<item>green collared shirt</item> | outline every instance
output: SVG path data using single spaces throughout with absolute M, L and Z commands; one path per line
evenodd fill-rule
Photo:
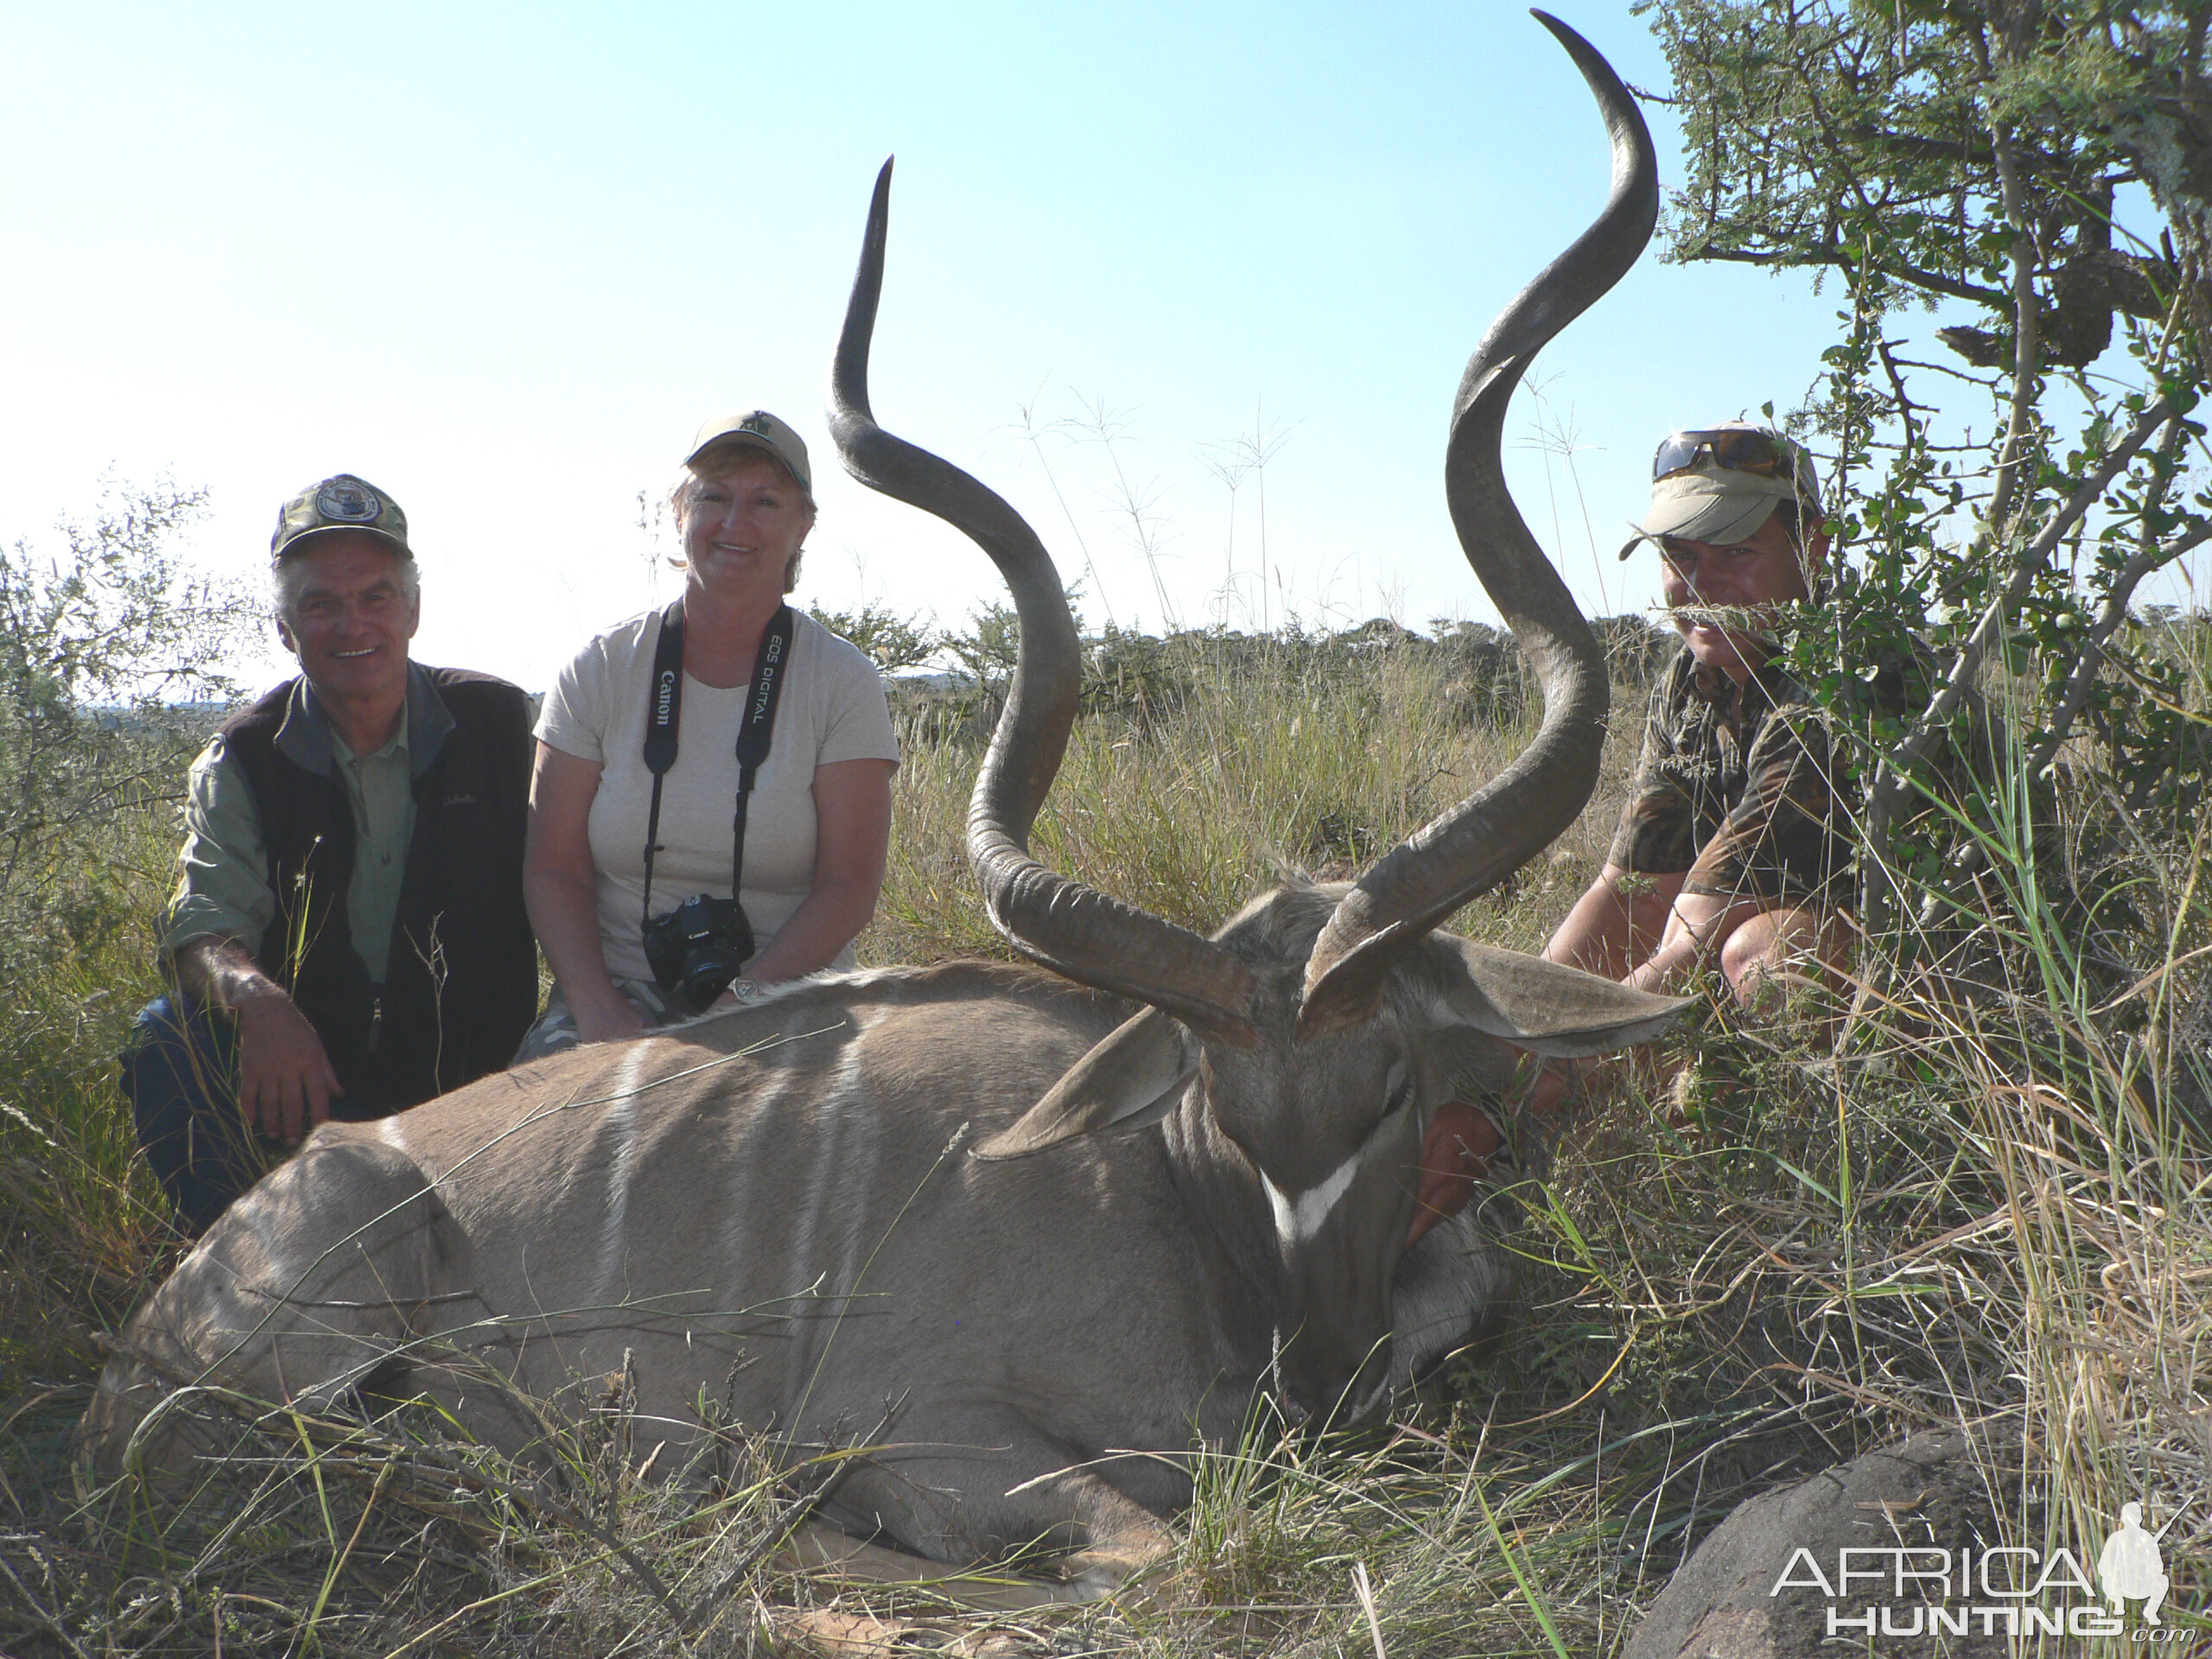
M 347 917 L 353 944 L 373 982 L 385 982 L 394 923 L 416 817 L 410 736 L 425 712 L 436 731 L 422 761 L 427 764 L 443 734 L 442 702 L 432 711 L 416 709 L 418 687 L 412 684 L 395 737 L 372 754 L 355 755 L 308 694 L 299 698 L 286 721 L 308 741 L 279 743 L 287 752 L 339 777 L 353 815 L 357 850 L 347 892 Z M 198 938 L 226 936 L 257 950 L 276 911 L 257 805 L 242 772 L 227 757 L 219 734 L 195 761 L 190 775 L 179 888 L 162 919 L 159 938 L 165 954 Z

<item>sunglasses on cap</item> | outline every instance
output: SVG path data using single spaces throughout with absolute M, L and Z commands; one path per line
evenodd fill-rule
M 1773 479 L 1789 475 L 1802 465 L 1802 453 L 1794 443 L 1771 432 L 1749 427 L 1674 432 L 1660 442 L 1654 459 L 1653 479 L 1655 482 L 1696 469 L 1700 456 L 1709 454 L 1717 467 Z

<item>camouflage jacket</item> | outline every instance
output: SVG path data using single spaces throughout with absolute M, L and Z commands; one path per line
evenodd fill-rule
M 1849 905 L 1854 803 L 1838 790 L 1830 720 L 1778 664 L 1767 664 L 1739 688 L 1726 673 L 1700 665 L 1685 647 L 1655 685 L 1641 754 L 1608 861 L 1638 874 L 1683 874 L 1686 892 L 1729 898 Z M 1873 688 L 1878 701 L 1901 713 L 1906 699 L 1907 674 L 1885 670 Z

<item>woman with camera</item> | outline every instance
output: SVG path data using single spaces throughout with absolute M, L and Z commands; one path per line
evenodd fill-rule
M 774 982 L 853 964 L 852 940 L 872 915 L 883 876 L 898 751 L 880 677 L 865 654 L 786 604 L 816 514 L 806 448 L 785 423 L 757 410 L 702 428 L 671 499 L 687 578 L 682 599 L 594 638 L 562 671 L 540 714 L 524 874 L 528 911 L 557 983 L 550 1007 L 516 1057 L 529 1060 L 575 1044 L 625 1039 L 658 1025 L 759 997 Z

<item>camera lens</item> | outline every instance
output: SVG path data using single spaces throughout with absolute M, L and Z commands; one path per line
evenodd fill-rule
M 643 929 L 643 944 L 657 983 L 664 992 L 680 992 L 696 1011 L 703 1012 L 736 978 L 753 953 L 753 935 L 740 901 L 699 893 L 686 899 L 668 914 L 648 922 Z
M 693 950 L 684 963 L 681 984 L 684 994 L 694 1007 L 704 1011 L 726 990 L 742 969 L 744 959 L 734 951 L 709 944 Z

